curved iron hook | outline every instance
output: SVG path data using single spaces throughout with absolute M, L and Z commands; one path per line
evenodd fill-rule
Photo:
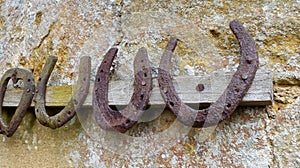
M 118 49 L 116 48 L 111 48 L 106 54 L 100 66 L 99 66 L 95 80 L 94 88 L 93 101 L 93 107 L 95 118 L 99 126 L 104 129 L 113 129 L 122 133 L 126 132 L 129 129 L 136 123 L 138 119 L 143 113 L 149 101 L 150 96 L 150 92 L 152 88 L 151 73 L 150 61 L 149 61 L 147 52 L 145 48 L 141 48 L 138 52 L 134 62 L 135 79 L 134 82 L 134 90 L 133 94 L 129 103 L 123 110 L 119 111 L 111 109 L 108 104 L 108 84 L 110 69 L 113 61 L 116 56 Z
M 81 107 L 85 100 L 88 94 L 90 84 L 91 58 L 89 57 L 83 57 L 80 59 L 79 72 L 77 83 L 73 92 L 71 100 L 67 104 L 62 111 L 53 116 L 49 116 L 46 111 L 45 106 L 45 98 L 46 86 L 49 78 L 54 68 L 58 58 L 54 56 L 50 56 L 47 60 L 45 64 L 38 80 L 37 85 L 36 94 L 34 99 L 35 103 L 35 114 L 39 122 L 43 125 L 54 129 L 62 126 L 71 119 L 73 118 L 77 111 Z
M 35 87 L 34 83 L 34 79 L 32 74 L 30 71 L 22 69 L 16 68 L 12 69 L 10 69 L 4 73 L 4 74 L 1 79 L 0 84 L 0 133 L 5 135 L 8 137 L 12 136 L 20 124 L 27 110 L 31 104 L 34 94 Z M 12 79 L 12 80 L 15 85 L 18 81 L 18 80 L 22 79 L 24 84 L 24 90 L 21 99 L 15 112 L 9 124 L 7 125 L 4 121 L 2 117 L 2 106 L 7 85 L 10 79 Z
M 172 82 L 170 73 L 168 71 L 170 68 L 170 62 L 172 54 L 175 49 L 177 42 L 176 38 L 171 38 L 163 54 L 162 60 L 161 60 L 158 72 L 158 80 L 161 94 L 166 102 L 171 111 L 173 111 L 180 121 L 186 125 L 196 127 L 207 127 L 218 124 L 220 121 L 224 120 L 230 116 L 234 111 L 243 97 L 246 93 L 251 85 L 254 78 L 259 65 L 258 58 L 258 54 L 255 46 L 255 42 L 250 35 L 242 25 L 241 23 L 235 20 L 230 23 L 230 27 L 237 39 L 239 43 L 241 50 L 241 56 L 240 63 L 235 73 L 226 89 L 216 102 L 212 104 L 208 108 L 200 110 L 195 110 L 186 105 L 181 101 L 176 92 Z

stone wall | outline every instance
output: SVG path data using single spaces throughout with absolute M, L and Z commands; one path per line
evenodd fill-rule
M 0 136 L 0 167 L 299 167 L 300 163 L 300 34 L 300 1 L 234 1 L 230 2 L 220 1 L 189 1 L 185 0 L 155 1 L 114 0 L 108 1 L 63 1 L 59 0 L 39 1 L 8 1 L 0 0 L 0 7 L 0 54 L 0 74 L 11 68 L 18 67 L 31 70 L 37 79 L 47 57 L 55 54 L 58 58 L 58 62 L 48 85 L 70 85 L 75 83 L 77 79 L 78 60 L 82 56 L 92 56 L 92 78 L 106 51 L 112 46 L 117 46 L 119 50 L 118 56 L 114 62 L 114 71 L 111 80 L 131 80 L 133 76 L 133 62 L 135 54 L 140 47 L 146 47 L 154 69 L 157 68 L 163 51 L 170 36 L 175 36 L 179 41 L 173 65 L 172 76 L 208 74 L 217 70 L 226 71 L 235 71 L 240 57 L 238 44 L 228 25 L 234 18 L 242 22 L 256 42 L 260 60 L 260 68 L 273 71 L 274 97 L 273 105 L 265 107 L 239 107 L 231 117 L 214 128 L 206 129 L 189 129 L 183 138 L 165 138 L 161 141 L 146 139 L 146 135 L 155 135 L 173 127 L 174 115 L 166 110 L 161 117 L 147 123 L 141 123 L 128 133 L 132 137 L 124 137 L 133 141 L 120 144 L 113 135 L 93 136 L 85 121 L 75 118 L 63 127 L 55 130 L 42 126 L 35 118 L 33 109 L 29 110 L 13 137 Z M 14 109 L 5 108 L 6 113 L 12 113 Z M 173 134 L 179 130 L 168 130 Z

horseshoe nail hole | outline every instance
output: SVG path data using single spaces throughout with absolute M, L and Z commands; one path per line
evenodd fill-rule
M 38 109 L 34 110 L 37 112 L 35 113 L 39 113 L 39 110 Z
M 144 99 L 144 95 L 140 95 L 140 100 L 143 100 Z
M 74 100 L 74 104 L 77 105 L 78 105 L 78 102 L 75 98 Z
M 222 114 L 223 118 L 227 118 L 227 113 L 223 111 Z
M 143 58 L 140 62 L 144 63 L 142 62 L 144 62 Z
M 232 107 L 231 106 L 231 104 L 229 103 L 225 106 L 228 108 Z
M 70 116 L 71 115 L 71 111 L 69 111 L 66 113 Z
M 100 71 L 102 74 L 104 72 L 102 68 Z
M 247 63 L 250 64 L 253 62 L 250 60 L 246 60 Z
M 199 84 L 196 86 L 196 90 L 199 92 L 203 91 L 204 89 L 204 85 L 203 84 Z
M 100 82 L 100 78 L 97 78 L 97 82 Z
M 247 74 L 243 74 L 242 77 L 243 80 L 247 80 L 248 79 L 248 75 Z
M 240 91 L 239 88 L 236 88 L 235 91 L 236 92 L 238 93 Z
M 61 123 L 61 120 L 58 120 L 58 123 Z
M 38 81 L 41 81 L 42 80 L 40 76 L 38 79 Z
M 144 77 L 146 78 L 148 76 L 147 73 L 144 73 Z
M 29 82 L 31 82 L 31 79 L 26 80 Z
M 173 108 L 174 104 L 173 102 L 172 102 L 169 103 Z
M 106 61 L 102 62 L 105 64 L 108 62 Z

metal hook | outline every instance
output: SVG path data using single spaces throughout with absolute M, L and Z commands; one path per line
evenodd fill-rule
M 239 43 L 241 50 L 241 56 L 240 63 L 236 72 L 232 78 L 230 83 L 226 89 L 216 102 L 211 105 L 208 108 L 200 110 L 195 110 L 186 105 L 181 101 L 176 92 L 172 82 L 170 73 L 168 71 L 170 68 L 170 61 L 174 50 L 177 44 L 177 40 L 175 38 L 171 38 L 163 54 L 160 64 L 158 72 L 158 80 L 161 94 L 166 102 L 171 111 L 173 111 L 180 121 L 186 125 L 196 127 L 207 127 L 218 124 L 220 121 L 224 120 L 230 116 L 234 111 L 237 107 L 239 103 L 248 90 L 251 85 L 254 78 L 259 65 L 258 58 L 258 54 L 255 46 L 255 42 L 250 35 L 242 25 L 241 23 L 235 20 L 230 23 L 230 27 L 237 39 Z
M 0 84 L 0 133 L 5 135 L 8 137 L 12 136 L 20 124 L 27 110 L 31 104 L 32 99 L 34 95 L 35 86 L 34 83 L 34 79 L 31 72 L 27 70 L 16 68 L 12 69 L 10 69 L 4 73 L 4 74 L 1 79 Z M 13 83 L 17 83 L 18 80 L 22 79 L 24 84 L 24 89 L 21 99 L 15 112 L 9 124 L 7 125 L 4 121 L 2 117 L 2 108 L 4 97 L 7 87 L 7 85 L 10 79 L 12 79 Z
M 150 96 L 150 92 L 152 88 L 151 73 L 150 61 L 149 61 L 147 52 L 145 48 L 141 48 L 138 52 L 134 62 L 135 79 L 134 82 L 134 91 L 130 101 L 128 105 L 123 110 L 119 111 L 111 109 L 108 104 L 108 84 L 110 68 L 118 50 L 117 48 L 111 48 L 106 54 L 100 66 L 99 66 L 95 80 L 94 88 L 93 101 L 93 107 L 95 118 L 99 126 L 104 129 L 113 129 L 123 133 L 129 129 L 136 123 L 138 119 L 143 113 L 149 101 Z
M 57 114 L 53 116 L 49 116 L 46 111 L 45 106 L 45 98 L 46 86 L 49 78 L 52 72 L 57 61 L 57 57 L 51 55 L 47 60 L 44 66 L 37 83 L 37 87 L 36 94 L 34 99 L 35 103 L 35 113 L 38 120 L 42 125 L 49 127 L 54 129 L 62 126 L 71 119 L 73 118 L 77 111 L 81 107 L 85 100 L 88 94 L 90 84 L 91 58 L 89 57 L 82 57 L 80 60 L 79 75 L 75 89 L 73 92 L 71 100 L 68 103 L 64 108 L 64 109 Z

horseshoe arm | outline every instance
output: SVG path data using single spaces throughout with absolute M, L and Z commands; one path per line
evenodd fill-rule
M 237 39 L 239 43 L 241 50 L 241 56 L 240 63 L 235 74 L 233 76 L 230 83 L 225 90 L 218 100 L 209 107 L 205 109 L 199 110 L 195 110 L 184 104 L 180 99 L 177 94 L 172 82 L 170 73 L 168 72 L 170 64 L 172 53 L 176 46 L 176 39 L 171 38 L 163 54 L 163 57 L 160 63 L 160 67 L 158 71 L 158 78 L 160 90 L 163 97 L 166 102 L 168 107 L 171 109 L 181 122 L 187 125 L 195 127 L 207 127 L 218 124 L 220 121 L 224 120 L 232 114 L 248 90 L 251 85 L 254 78 L 259 65 L 258 58 L 258 54 L 255 46 L 255 42 L 250 35 L 242 25 L 242 24 L 235 20 L 230 23 L 230 27 Z
M 89 90 L 90 86 L 91 62 L 91 57 L 87 56 L 83 56 L 85 57 L 81 57 L 80 61 L 79 70 L 78 74 L 79 73 L 76 85 L 75 84 L 74 90 L 72 96 L 72 100 L 74 105 L 75 111 L 78 111 L 82 106 L 88 95 Z
M 145 108 L 149 101 L 151 88 L 151 73 L 150 62 L 148 58 L 147 52 L 145 48 L 141 48 L 138 52 L 134 62 L 135 79 L 134 80 L 134 90 L 133 94 L 129 103 L 123 110 L 119 111 L 111 109 L 108 104 L 108 85 L 110 68 L 118 50 L 115 48 L 111 48 L 106 54 L 101 64 L 98 69 L 95 81 L 93 99 L 93 107 L 96 121 L 101 128 L 106 129 L 113 129 L 123 133 L 125 132 L 134 125 L 142 114 Z

